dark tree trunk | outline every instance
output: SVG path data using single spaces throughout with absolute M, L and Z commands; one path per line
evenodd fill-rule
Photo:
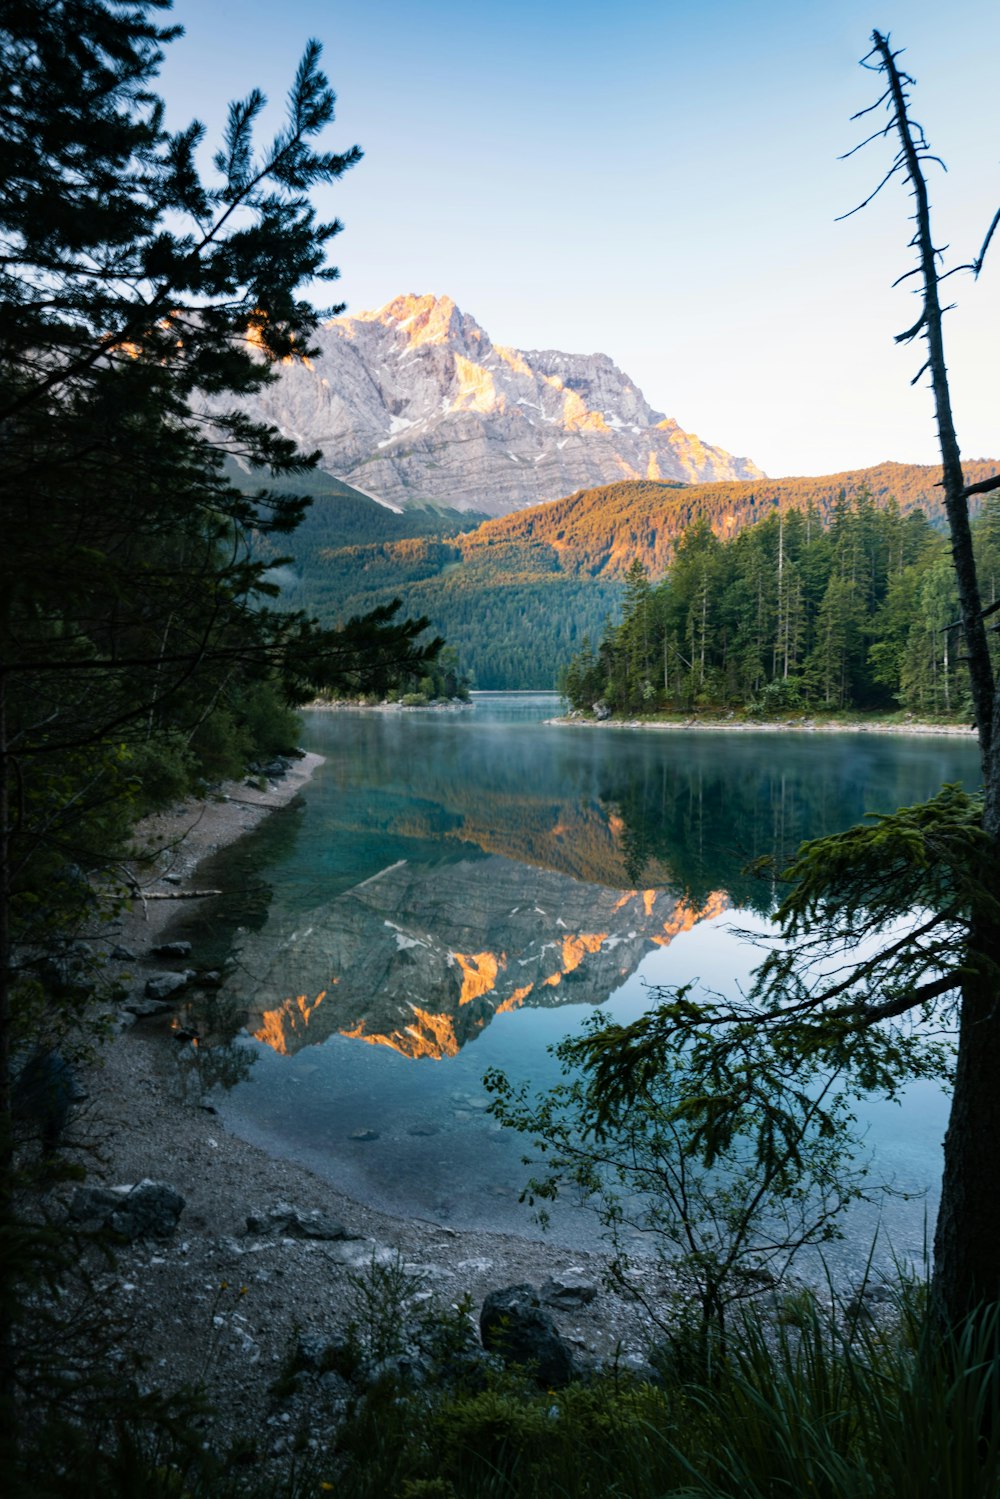
M 935 1238 L 933 1297 L 944 1319 L 953 1327 L 980 1304 L 1000 1300 L 1000 928 L 984 900 L 983 909 L 971 913 L 967 974 L 962 989 L 958 1055 L 950 1118 L 946 1136 L 942 1193 Z M 873 32 L 873 51 L 888 82 L 887 96 L 900 145 L 896 166 L 904 173 L 914 195 L 915 240 L 923 286 L 922 316 L 903 339 L 922 334 L 926 341 L 943 468 L 943 491 L 948 518 L 981 755 L 984 792 L 983 826 L 993 845 L 984 863 L 983 883 L 991 882 L 1000 868 L 1000 696 L 994 684 L 970 530 L 968 502 L 952 413 L 942 334 L 942 312 L 938 290 L 938 260 L 931 234 L 929 203 L 922 163 L 929 155 L 921 129 L 910 120 L 905 86 L 912 81 L 899 71 L 887 38 Z

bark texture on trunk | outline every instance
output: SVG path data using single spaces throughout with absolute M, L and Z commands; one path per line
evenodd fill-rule
M 962 987 L 957 1065 L 945 1149 L 942 1194 L 935 1236 L 933 1297 L 945 1320 L 953 1327 L 982 1303 L 1000 1300 L 1000 926 L 985 900 L 982 909 L 971 912 L 967 975 Z M 944 491 L 981 755 L 984 795 L 983 826 L 992 843 L 992 856 L 984 861 L 983 883 L 993 883 L 1000 868 L 1000 695 L 994 683 L 972 542 L 968 505 L 952 411 L 942 332 L 938 260 L 931 233 L 929 201 L 923 166 L 928 153 L 921 129 L 909 119 L 906 85 L 913 81 L 900 72 L 886 36 L 873 32 L 873 50 L 888 84 L 887 95 L 900 145 L 896 166 L 904 172 L 914 198 L 915 237 L 923 288 L 922 318 L 903 338 L 921 333 L 926 341 L 942 461 Z

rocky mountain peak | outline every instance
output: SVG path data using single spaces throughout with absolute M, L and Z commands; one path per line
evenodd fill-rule
M 432 294 L 420 295 L 409 293 L 397 297 L 377 310 L 330 320 L 325 326 L 342 330 L 350 338 L 353 323 L 375 323 L 386 329 L 395 329 L 403 335 L 408 346 L 413 349 L 430 344 L 446 344 L 456 339 L 488 343 L 486 336 L 472 318 L 462 314 L 450 297 L 437 297 Z
M 763 477 L 753 462 L 704 443 L 647 403 L 642 393 L 607 354 L 577 355 L 554 350 L 522 350 L 493 343 L 484 329 L 449 297 L 412 293 L 399 296 L 377 310 L 330 319 L 316 335 L 321 357 L 314 365 L 299 360 L 283 370 L 279 381 L 250 400 L 254 415 L 272 422 L 307 449 L 321 448 L 326 469 L 392 506 L 434 500 L 456 508 L 500 514 L 626 477 L 696 481 Z

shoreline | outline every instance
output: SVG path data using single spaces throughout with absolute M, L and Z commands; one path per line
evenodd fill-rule
M 488 1292 L 519 1282 L 541 1286 L 553 1275 L 581 1276 L 594 1287 L 594 1299 L 584 1307 L 550 1311 L 583 1365 L 620 1356 L 624 1366 L 641 1367 L 656 1331 L 642 1307 L 608 1290 L 601 1281 L 608 1259 L 602 1249 L 574 1249 L 542 1236 L 525 1211 L 525 1233 L 457 1228 L 425 1218 L 401 1218 L 357 1200 L 307 1166 L 228 1130 L 201 1078 L 196 1041 L 171 1029 L 170 1011 L 120 1026 L 81 1074 L 87 1097 L 71 1121 L 63 1149 L 85 1166 L 88 1186 L 120 1187 L 147 1179 L 168 1183 L 186 1199 L 176 1230 L 167 1238 L 143 1238 L 116 1248 L 113 1268 L 101 1263 L 100 1286 L 113 1320 L 122 1314 L 130 1328 L 119 1346 L 122 1357 L 139 1356 L 162 1389 L 203 1382 L 215 1414 L 211 1427 L 213 1444 L 253 1440 L 263 1461 L 288 1462 L 288 1430 L 307 1429 L 317 1408 L 326 1408 L 334 1423 L 351 1395 L 306 1372 L 276 1397 L 275 1384 L 302 1339 L 330 1340 L 343 1332 L 355 1309 L 357 1279 L 377 1264 L 400 1264 L 445 1308 L 470 1296 L 475 1315 Z M 132 864 L 145 896 L 108 925 L 110 940 L 135 954 L 112 962 L 139 989 L 150 974 L 188 963 L 151 954 L 179 909 L 176 901 L 151 896 L 196 890 L 201 861 L 255 828 L 272 812 L 290 803 L 324 759 L 313 754 L 295 763 L 285 779 L 263 792 L 236 782 L 223 787 L 224 800 L 179 806 L 144 820 L 136 832 L 146 846 L 161 845 L 160 856 Z M 336 1226 L 336 1237 L 312 1237 L 279 1222 L 282 1211 Z M 650 1288 L 656 1295 L 662 1278 L 651 1266 Z
M 880 734 L 902 736 L 934 736 L 975 738 L 977 730 L 963 724 L 936 724 L 918 721 L 899 723 L 861 719 L 840 723 L 791 720 L 753 722 L 744 720 L 737 721 L 692 719 L 683 720 L 603 719 L 565 716 L 544 720 L 546 726 L 676 732 L 846 734 Z
M 266 791 L 238 780 L 225 781 L 212 799 L 187 803 L 146 816 L 135 827 L 132 842 L 137 853 L 125 863 L 135 888 L 131 909 L 123 910 L 109 925 L 119 943 L 127 947 L 141 944 L 146 938 L 157 937 L 178 913 L 178 904 L 195 896 L 184 888 L 204 860 L 254 830 L 270 813 L 289 805 L 326 758 L 311 751 L 291 763 L 283 778 L 269 782 Z M 173 893 L 178 899 L 163 898 Z

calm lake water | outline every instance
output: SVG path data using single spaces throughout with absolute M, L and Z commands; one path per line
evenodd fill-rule
M 235 963 L 218 1002 L 245 1023 L 227 1062 L 247 1075 L 220 1099 L 229 1129 L 308 1165 L 355 1197 L 383 1208 L 450 1224 L 535 1232 L 531 1210 L 516 1201 L 527 1176 L 524 1139 L 502 1131 L 486 1112 L 481 1077 L 489 1066 L 543 1086 L 558 1076 L 547 1049 L 600 1005 L 620 1020 L 636 1016 L 650 1003 L 650 987 L 696 980 L 722 991 L 746 980 L 760 952 L 735 937 L 733 927 L 765 929 L 775 896 L 769 883 L 744 872 L 749 861 L 773 854 L 779 866 L 801 841 L 931 795 L 945 779 L 977 783 L 977 753 L 971 740 L 863 735 L 660 733 L 548 726 L 559 700 L 548 694 L 479 694 L 472 708 L 450 711 L 307 713 L 304 744 L 327 758 L 298 801 L 213 862 L 210 881 L 229 892 L 212 910 L 178 923 L 202 960 Z M 881 1212 L 897 1253 L 918 1258 L 935 1199 L 947 1100 L 933 1084 L 912 1088 L 902 1109 L 873 1100 L 864 1117 L 880 1175 L 917 1200 L 888 1199 Z M 555 1218 L 554 1233 L 568 1242 L 592 1242 L 595 1224 L 587 1212 L 567 1204 Z M 878 1226 L 874 1208 L 856 1216 L 844 1264 Z

